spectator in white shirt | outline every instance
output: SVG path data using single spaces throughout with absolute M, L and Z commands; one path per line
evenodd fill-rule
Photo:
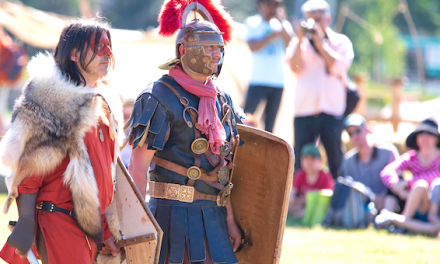
M 335 179 L 343 156 L 341 145 L 341 138 L 343 114 L 346 107 L 346 90 L 345 81 L 354 56 L 352 45 L 349 39 L 344 35 L 333 32 L 328 26 L 331 21 L 330 8 L 327 2 L 323 0 L 309 0 L 302 7 L 302 11 L 309 25 L 315 23 L 312 32 L 300 25 L 297 30 L 297 37 L 293 38 L 287 50 L 287 56 L 289 60 L 291 69 L 297 76 L 297 82 L 295 92 L 295 108 L 294 129 L 295 155 L 299 155 L 298 151 L 306 144 L 313 142 L 319 135 L 327 154 L 330 172 Z M 300 169 L 300 162 L 295 162 L 295 170 Z
M 294 34 L 293 29 L 289 22 L 284 17 L 284 10 L 282 7 L 282 0 L 257 0 L 258 9 L 260 14 L 247 18 L 244 22 L 247 28 L 245 39 L 252 53 L 252 73 L 249 82 L 249 87 L 244 110 L 248 115 L 249 122 L 255 119 L 252 116 L 261 100 L 266 99 L 266 105 L 264 113 L 265 119 L 265 130 L 272 133 L 274 124 L 280 103 L 284 86 L 284 82 L 283 61 L 285 56 L 286 48 Z

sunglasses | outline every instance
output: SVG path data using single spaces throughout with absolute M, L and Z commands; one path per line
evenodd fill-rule
M 347 132 L 350 137 L 354 136 L 355 135 L 359 134 L 363 131 L 359 128 L 358 128 L 353 131 L 349 131 L 351 132 L 347 131 Z

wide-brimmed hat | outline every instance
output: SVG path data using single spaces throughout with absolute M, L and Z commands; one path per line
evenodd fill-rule
M 412 149 L 418 149 L 417 143 L 416 142 L 416 138 L 419 133 L 423 132 L 427 132 L 438 137 L 439 138 L 439 142 L 437 145 L 438 148 L 440 148 L 440 134 L 438 130 L 438 122 L 432 119 L 427 119 L 423 121 L 416 127 L 416 128 L 407 138 L 406 142 L 406 146 Z

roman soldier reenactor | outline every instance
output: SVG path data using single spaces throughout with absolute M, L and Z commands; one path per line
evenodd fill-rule
M 131 129 L 129 138 L 133 148 L 129 170 L 140 192 L 145 198 L 148 181 L 150 198 L 149 207 L 164 232 L 159 263 L 238 263 L 234 253 L 240 245 L 242 236 L 236 223 L 229 195 L 232 188 L 231 175 L 234 153 L 241 142 L 238 136 L 236 124 L 241 122 L 241 111 L 234 106 L 230 96 L 215 85 L 214 80 L 220 74 L 225 53 L 224 45 L 232 39 L 231 17 L 217 1 L 204 0 L 192 1 L 166 0 L 159 16 L 161 36 L 171 36 L 177 31 L 175 51 L 176 57 L 159 67 L 169 72 L 144 90 L 136 100 L 130 123 Z M 197 13 L 205 20 L 194 19 L 187 24 L 187 17 Z M 147 177 L 150 165 L 154 168 L 149 174 L 149 183 Z

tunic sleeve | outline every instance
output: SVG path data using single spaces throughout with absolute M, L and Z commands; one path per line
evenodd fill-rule
M 21 193 L 37 193 L 41 187 L 43 182 L 43 177 L 40 177 L 32 176 L 23 180 L 19 187 L 18 188 L 18 192 Z
M 170 124 L 171 116 L 170 112 L 153 96 L 149 93 L 144 94 L 135 102 L 132 115 L 133 117 L 130 127 L 130 144 L 132 144 L 134 149 L 139 146 L 143 146 L 147 141 L 148 149 L 157 150 L 162 150 L 165 143 L 168 129 Z

